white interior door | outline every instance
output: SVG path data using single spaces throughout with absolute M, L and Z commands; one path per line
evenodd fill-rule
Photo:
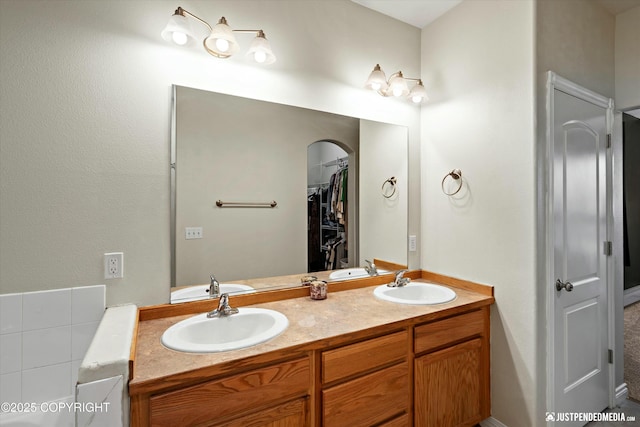
M 607 233 L 607 108 L 568 94 L 554 88 L 552 99 L 552 209 L 551 240 L 553 244 L 552 271 L 553 283 L 548 283 L 552 288 L 553 327 L 552 356 L 554 407 L 558 421 L 564 421 L 565 413 L 586 412 L 599 412 L 609 405 L 609 390 L 607 270 L 605 247 Z M 562 426 L 582 426 L 584 422 L 577 421 L 570 423 L 561 422 Z

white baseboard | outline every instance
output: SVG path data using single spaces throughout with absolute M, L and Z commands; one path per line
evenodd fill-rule
M 618 406 L 622 404 L 628 397 L 628 388 L 626 383 L 623 383 L 615 388 L 615 405 Z
M 479 423 L 481 427 L 507 427 L 506 425 L 502 423 L 498 420 L 493 417 L 489 417 Z
M 640 301 L 640 285 L 629 289 L 625 290 L 623 294 L 623 304 L 625 307 L 638 301 Z

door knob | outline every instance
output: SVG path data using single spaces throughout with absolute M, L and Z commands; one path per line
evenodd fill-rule
M 571 292 L 572 291 L 574 286 L 573 285 L 571 282 L 567 281 L 568 282 L 563 282 L 559 279 L 557 279 L 555 285 L 556 285 L 556 289 L 557 291 L 561 291 L 564 288 L 567 292 Z

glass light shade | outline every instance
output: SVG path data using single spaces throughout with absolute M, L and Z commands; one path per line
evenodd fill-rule
M 265 64 L 271 64 L 275 62 L 276 58 L 271 49 L 270 45 L 263 32 L 261 30 L 253 40 L 246 55 L 250 59 L 258 63 Z
M 191 44 L 195 41 L 195 37 L 189 19 L 185 16 L 177 13 L 172 15 L 169 20 L 161 35 L 164 40 L 173 42 L 179 45 L 186 45 Z
M 387 91 L 388 94 L 397 97 L 406 96 L 409 92 L 408 86 L 405 79 L 403 77 L 400 71 L 398 74 L 391 77 Z
M 233 55 L 237 51 L 239 47 L 232 30 L 227 24 L 226 18 L 222 17 L 218 23 L 213 28 L 210 35 L 204 40 L 203 44 L 206 50 L 212 55 L 219 58 L 227 58 Z
M 365 83 L 365 87 L 372 90 L 379 91 L 383 91 L 387 89 L 386 77 L 384 73 L 380 68 L 379 64 L 377 64 Z
M 419 81 L 411 90 L 408 95 L 412 102 L 416 103 L 416 104 L 427 101 L 428 99 L 427 93 L 421 81 Z

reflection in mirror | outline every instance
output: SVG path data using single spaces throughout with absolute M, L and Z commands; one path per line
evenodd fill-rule
M 347 184 L 348 178 L 349 165 L 347 152 L 336 143 L 331 141 L 318 141 L 308 147 L 307 153 L 308 237 L 308 252 L 307 256 L 308 272 L 312 272 L 350 267 L 348 255 L 349 241 L 347 237 L 349 227 L 348 212 L 350 202 Z
M 249 292 L 300 285 L 300 278 L 310 271 L 321 280 L 331 280 L 328 273 L 337 268 L 364 266 L 358 235 L 366 231 L 370 238 L 375 238 L 375 230 L 363 230 L 359 223 L 360 216 L 376 217 L 377 203 L 368 203 L 367 212 L 358 212 L 362 199 L 358 194 L 364 183 L 358 184 L 359 158 L 368 141 L 361 141 L 361 119 L 183 87 L 174 86 L 174 118 L 172 126 L 172 279 L 173 301 L 185 301 L 209 297 L 209 277 L 213 273 L 223 291 L 233 285 L 243 285 L 250 288 L 234 289 L 230 292 Z M 322 191 L 339 174 L 345 198 L 343 209 L 326 218 L 328 205 L 322 206 Z M 399 236 L 403 243 L 398 250 L 381 245 L 387 251 L 396 251 L 394 257 L 383 258 L 406 266 L 406 195 L 396 203 L 405 207 L 399 211 L 404 227 Z M 401 151 L 406 173 L 407 153 L 406 127 L 379 124 L 405 130 L 404 141 L 383 140 L 391 152 Z M 310 196 L 320 192 L 319 211 L 312 228 Z M 225 203 L 266 203 L 266 205 L 241 207 Z M 325 153 L 331 160 L 316 152 L 326 151 L 320 142 L 333 145 Z M 343 194 L 339 192 L 336 201 L 342 201 Z M 377 187 L 382 183 L 370 182 L 370 186 Z M 344 167 L 349 173 L 337 174 Z M 336 239 L 345 241 L 336 245 Z

